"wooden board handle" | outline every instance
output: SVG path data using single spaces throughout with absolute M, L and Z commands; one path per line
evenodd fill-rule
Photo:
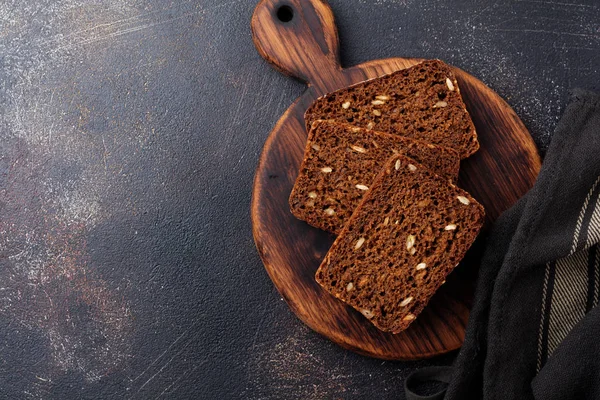
M 255 9 L 251 23 L 254 43 L 260 54 L 264 58 L 284 73 L 300 79 L 319 88 L 327 88 L 340 79 L 341 69 L 339 58 L 339 41 L 332 11 L 328 4 L 322 0 L 261 0 Z

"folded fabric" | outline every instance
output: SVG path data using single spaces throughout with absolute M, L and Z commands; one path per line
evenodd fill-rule
M 600 307 L 596 307 L 578 323 L 557 348 L 537 376 L 533 379 L 532 387 L 535 399 L 554 400 L 581 399 L 600 399 L 600 363 L 599 359 L 600 351 L 600 341 L 597 336 L 600 325 Z
M 595 337 L 600 323 L 600 313 L 596 310 L 590 312 L 598 303 L 600 288 L 600 127 L 600 97 L 592 93 L 576 90 L 553 137 L 536 184 L 528 194 L 498 219 L 488 238 L 464 344 L 455 362 L 450 383 L 444 398 L 449 400 L 490 399 L 544 399 L 600 399 L 600 345 Z

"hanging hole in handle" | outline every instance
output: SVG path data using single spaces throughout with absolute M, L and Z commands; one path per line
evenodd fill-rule
M 294 17 L 294 12 L 293 8 L 287 5 L 281 5 L 277 10 L 276 14 L 279 21 L 286 23 L 291 21 Z

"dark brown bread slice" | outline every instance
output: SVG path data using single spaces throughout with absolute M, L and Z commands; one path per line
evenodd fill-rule
M 381 330 L 397 333 L 407 328 L 418 315 L 462 258 L 475 239 L 484 221 L 484 211 L 482 206 L 466 192 L 432 174 L 423 167 L 405 156 L 394 156 L 387 163 L 327 254 L 316 274 L 317 282 L 335 296 L 358 310 Z
M 389 157 L 395 154 L 404 154 L 414 159 L 449 180 L 456 181 L 458 175 L 460 160 L 458 154 L 453 150 L 402 137 L 355 127 L 330 121 L 316 121 L 311 128 L 302 165 L 289 199 L 290 209 L 296 217 L 316 227 L 338 234 Z
M 307 129 L 315 121 L 328 119 L 349 123 L 356 126 L 382 131 L 422 140 L 442 146 L 454 149 L 460 154 L 461 158 L 465 158 L 478 150 L 479 146 L 474 126 L 461 97 L 456 78 L 450 67 L 439 60 L 428 60 L 410 68 L 351 86 L 328 94 L 316 100 L 308 109 L 305 114 Z

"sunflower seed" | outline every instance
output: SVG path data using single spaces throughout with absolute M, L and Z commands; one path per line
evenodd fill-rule
M 354 249 L 357 250 L 363 245 L 366 239 L 364 238 L 360 238 L 355 245 Z
M 407 298 L 403 300 L 400 304 L 401 307 L 405 307 L 406 306 L 410 303 L 412 302 L 413 298 L 414 297 L 407 297 Z
M 469 205 L 470 203 L 469 199 L 465 198 L 467 197 L 461 196 L 457 196 L 457 198 L 462 204 Z
M 414 247 L 415 241 L 415 236 L 413 235 L 408 235 L 406 241 L 406 246 L 407 250 L 409 250 Z

